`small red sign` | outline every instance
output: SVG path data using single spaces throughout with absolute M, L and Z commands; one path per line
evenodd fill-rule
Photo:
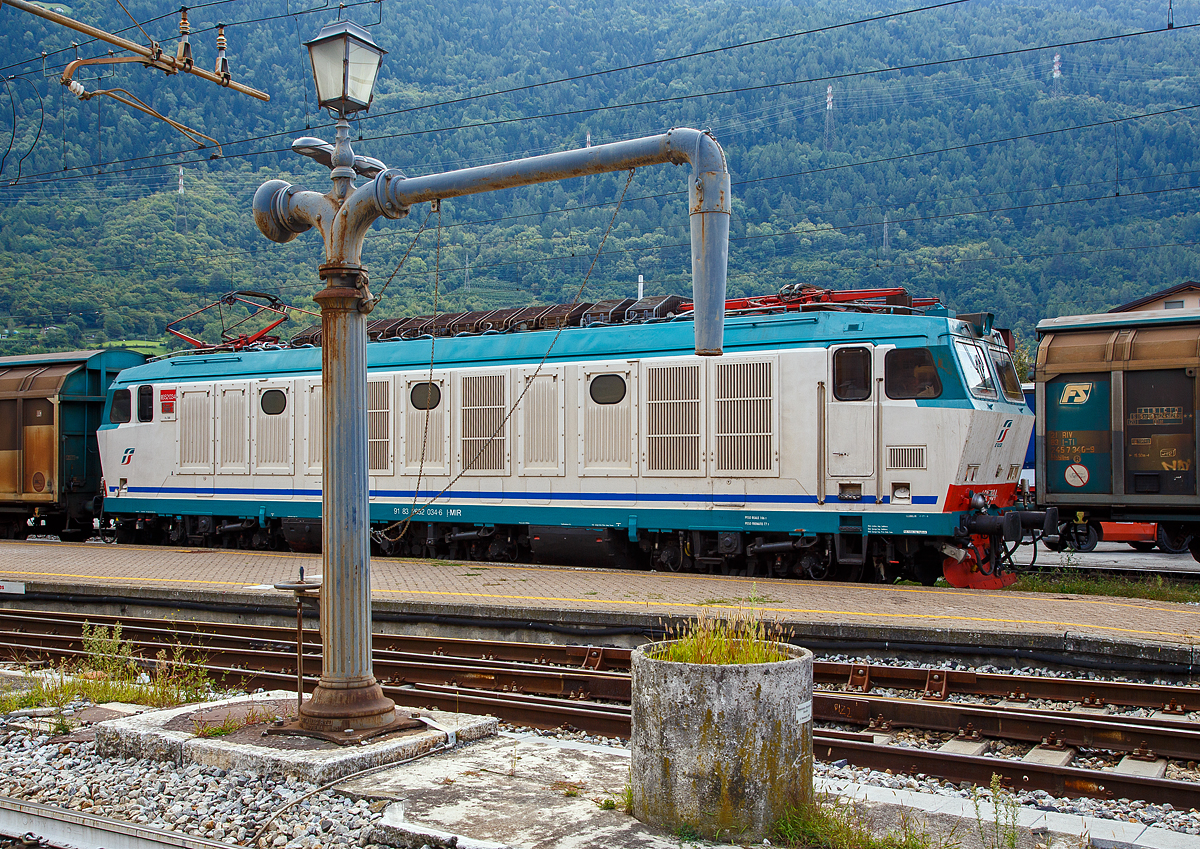
M 175 403 L 177 390 L 173 389 L 161 389 L 160 393 L 161 409 L 163 414 L 173 414 Z

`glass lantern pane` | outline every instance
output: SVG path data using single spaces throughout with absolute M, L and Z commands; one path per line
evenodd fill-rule
M 343 39 L 333 39 L 328 41 L 308 44 L 317 88 L 318 102 L 323 104 L 332 101 L 339 101 L 343 96 L 344 44 Z
M 381 63 L 381 57 L 379 52 L 353 40 L 349 40 L 349 58 L 347 80 L 347 99 L 366 106 L 370 103 L 375 80 Z

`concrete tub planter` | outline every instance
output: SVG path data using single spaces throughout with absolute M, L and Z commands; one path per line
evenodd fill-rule
M 637 649 L 632 655 L 632 698 L 631 777 L 633 813 L 642 822 L 666 830 L 690 829 L 712 840 L 761 841 L 790 806 L 811 802 L 813 793 L 812 713 L 813 657 L 811 651 L 783 644 L 777 645 L 790 659 L 770 663 L 729 665 L 680 663 L 653 658 L 667 643 L 655 643 Z

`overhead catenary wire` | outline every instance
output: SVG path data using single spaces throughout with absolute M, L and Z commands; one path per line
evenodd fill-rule
M 405 138 L 463 130 L 507 125 L 517 123 L 680 102 L 707 97 L 714 97 L 890 73 L 923 69 L 986 59 L 990 59 L 1163 33 L 1165 28 L 1127 33 L 972 55 L 821 76 L 783 82 L 769 83 L 598 106 L 444 126 L 433 128 L 366 136 L 361 140 L 370 141 Z M 152 154 L 74 167 L 68 170 L 82 171 L 90 168 L 143 161 L 147 159 L 183 155 L 178 151 L 164 154 Z M 208 160 L 194 158 L 127 169 L 108 170 L 112 174 L 122 174 L 156 168 L 199 163 Z M 266 134 L 249 139 L 224 142 L 226 147 L 295 134 L 299 129 Z M 226 154 L 225 159 L 240 158 L 285 153 L 291 148 L 274 148 L 265 150 Z M 87 174 L 63 175 L 52 172 L 41 172 L 30 177 L 40 177 L 55 173 L 55 181 L 86 178 Z M 1178 25 L 1175 30 L 1191 29 L 1200 24 Z M 24 181 L 21 185 L 34 185 L 41 181 L 29 180 Z M 317 129 L 330 126 L 320 124 Z

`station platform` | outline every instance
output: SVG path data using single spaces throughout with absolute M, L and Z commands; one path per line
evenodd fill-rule
M 376 558 L 371 560 L 374 630 L 405 633 L 626 646 L 635 646 L 705 609 L 725 616 L 740 611 L 781 625 L 794 641 L 822 653 L 874 651 L 883 654 L 923 650 L 967 656 L 976 648 L 980 655 L 1051 662 L 1066 658 L 1101 669 L 1200 674 L 1200 606 L 1108 597 L 823 582 L 677 573 Z M 232 550 L 129 546 L 49 541 L 0 541 L 0 606 L 204 620 L 295 624 L 294 596 L 272 588 L 274 583 L 295 580 L 302 566 L 311 581 L 322 571 L 320 555 Z

